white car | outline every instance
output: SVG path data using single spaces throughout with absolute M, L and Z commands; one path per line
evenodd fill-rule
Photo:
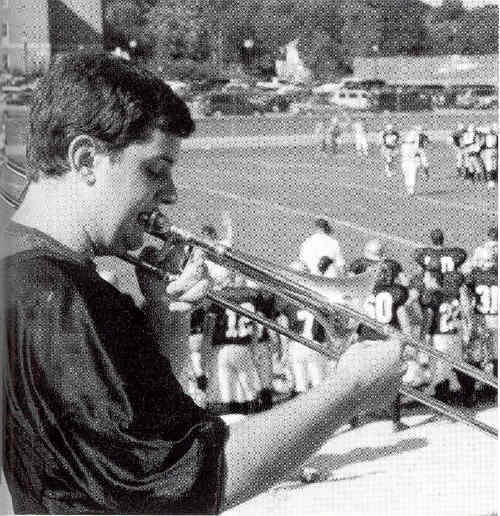
M 366 110 L 370 108 L 372 103 L 371 102 L 369 93 L 365 90 L 340 89 L 339 91 L 334 93 L 330 98 L 330 102 L 338 106 L 353 109 L 362 110 Z

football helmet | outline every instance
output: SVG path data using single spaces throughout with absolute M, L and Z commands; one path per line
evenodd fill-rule
M 380 261 L 383 257 L 385 253 L 385 248 L 381 241 L 377 239 L 373 239 L 369 241 L 365 244 L 364 254 L 365 258 L 376 261 Z

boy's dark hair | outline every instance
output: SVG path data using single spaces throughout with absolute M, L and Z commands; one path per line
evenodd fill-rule
M 431 241 L 433 245 L 440 246 L 442 246 L 444 242 L 444 235 L 441 229 L 438 228 L 431 231 L 430 236 Z
M 61 55 L 54 60 L 35 92 L 30 112 L 27 156 L 29 165 L 35 170 L 49 176 L 62 176 L 67 170 L 66 156 L 69 144 L 78 135 L 85 134 L 94 138 L 103 150 L 112 154 L 119 152 L 132 143 L 148 141 L 154 128 L 181 137 L 188 137 L 194 130 L 195 126 L 185 103 L 162 81 L 148 71 L 109 54 L 92 54 L 79 53 Z

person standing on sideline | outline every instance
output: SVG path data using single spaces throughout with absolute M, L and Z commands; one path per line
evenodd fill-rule
M 415 191 L 418 167 L 419 167 L 419 161 L 417 144 L 415 140 L 415 135 L 409 132 L 403 139 L 400 150 L 401 154 L 401 168 L 403 175 L 407 195 L 411 197 L 415 195 Z
M 457 177 L 465 177 L 465 160 L 464 149 L 463 136 L 465 132 L 465 125 L 462 123 L 458 123 L 456 130 L 452 133 L 451 138 L 451 142 L 455 148 L 456 156 L 456 161 Z
M 337 153 L 339 149 L 339 142 L 341 134 L 341 129 L 338 118 L 336 116 L 332 116 L 330 122 L 326 128 L 327 141 L 327 145 L 330 145 L 330 148 L 333 153 Z
M 327 150 L 327 142 L 325 130 L 326 130 L 325 123 L 323 120 L 319 120 L 315 127 L 313 135 L 314 144 L 319 146 L 320 150 L 323 152 Z
M 331 236 L 332 228 L 328 220 L 324 217 L 316 217 L 314 223 L 316 231 L 302 243 L 299 253 L 299 260 L 311 274 L 320 275 L 319 268 L 321 257 L 329 257 L 336 266 L 337 274 L 341 275 L 345 267 L 345 261 L 338 241 Z
M 392 176 L 394 165 L 399 149 L 400 137 L 399 132 L 395 130 L 394 126 L 390 123 L 387 123 L 383 131 L 380 135 L 381 152 L 384 160 L 384 170 L 387 178 L 393 177 Z
M 498 179 L 498 136 L 496 126 L 496 124 L 493 124 L 488 127 L 484 137 L 484 146 L 481 151 L 481 157 L 484 165 L 486 176 L 488 189 L 493 189 Z

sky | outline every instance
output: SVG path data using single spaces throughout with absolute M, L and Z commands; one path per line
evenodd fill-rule
M 499 0 L 463 0 L 464 6 L 468 8 L 471 8 L 488 4 L 497 4 Z M 441 0 L 422 0 L 425 1 L 425 2 L 434 6 L 441 4 Z

